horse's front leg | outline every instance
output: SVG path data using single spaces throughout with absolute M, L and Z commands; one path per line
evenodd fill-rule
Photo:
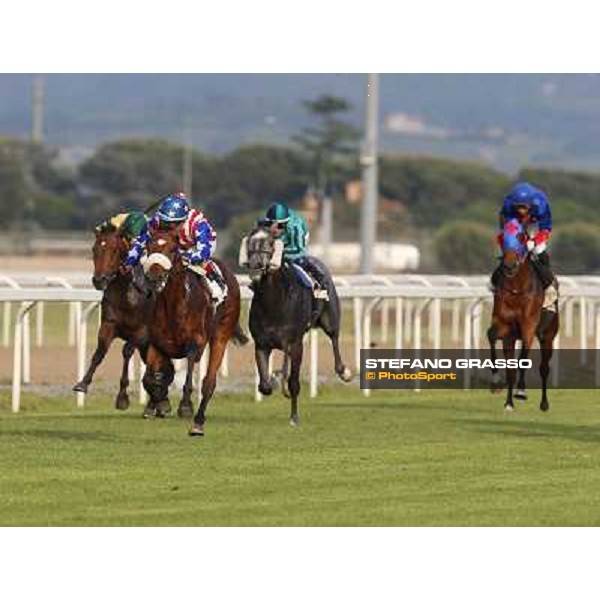
M 300 372 L 303 354 L 303 343 L 302 338 L 298 341 L 294 342 L 290 349 L 290 360 L 291 364 L 290 373 L 288 384 L 291 400 L 290 424 L 295 427 L 299 425 L 298 402 L 298 398 L 300 391 Z
M 495 366 L 497 357 L 496 345 L 498 338 L 496 328 L 493 324 L 487 331 L 487 335 L 490 346 L 490 357 L 493 364 L 492 371 L 492 375 L 490 385 L 490 391 L 493 393 L 500 393 L 504 386 L 503 379 L 497 367 Z
M 90 365 L 82 380 L 73 386 L 73 391 L 86 393 L 94 375 L 96 370 L 104 358 L 111 344 L 115 337 L 115 325 L 111 322 L 102 322 L 98 335 L 97 347 L 92 357 Z
M 528 358 L 534 339 L 536 327 L 532 325 L 521 327 L 522 342 L 522 346 L 519 358 L 520 361 Z M 525 369 L 519 367 L 517 389 L 514 396 L 521 401 L 525 401 L 527 397 L 525 382 Z
M 268 396 L 272 394 L 273 388 L 270 378 L 269 369 L 269 360 L 272 350 L 271 348 L 255 346 L 255 356 L 256 364 L 259 376 L 259 381 L 258 388 L 261 394 Z
M 129 384 L 129 363 L 135 351 L 135 344 L 131 341 L 127 341 L 122 348 L 122 353 L 123 361 L 119 392 L 116 399 L 115 408 L 119 410 L 124 410 L 128 409 L 130 404 L 127 392 L 127 388 Z
M 167 415 L 171 409 L 168 397 L 168 389 L 174 377 L 174 369 L 171 360 L 165 356 L 154 346 L 150 345 L 147 356 L 146 369 L 143 380 L 144 387 L 149 396 L 149 400 L 143 414 L 143 418 L 158 417 L 163 417 Z
M 177 413 L 180 418 L 191 418 L 193 415 L 193 404 L 192 400 L 193 384 L 193 374 L 195 365 L 197 361 L 201 356 L 203 352 L 199 352 L 198 346 L 195 344 L 189 348 L 186 354 L 187 365 L 186 378 L 183 388 L 182 398 L 178 408 Z
M 513 391 L 515 379 L 516 369 L 506 368 L 506 372 L 507 394 L 504 406 L 505 410 L 510 412 L 514 410 L 513 395 Z M 503 352 L 506 360 L 513 359 L 515 354 L 515 338 L 512 336 L 503 338 Z

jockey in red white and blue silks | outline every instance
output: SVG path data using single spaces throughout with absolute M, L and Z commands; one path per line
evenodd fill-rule
M 184 194 L 179 193 L 167 197 L 162 201 L 156 213 L 142 230 L 139 236 L 134 240 L 125 260 L 126 265 L 132 267 L 138 265 L 144 253 L 148 241 L 152 239 L 154 232 L 164 226 L 176 225 L 178 229 L 178 237 L 183 257 L 192 265 L 200 267 L 205 273 L 214 300 L 221 300 L 226 292 L 226 286 L 219 271 L 211 260 L 216 247 L 217 234 L 201 210 L 190 207 L 188 200 Z
M 515 185 L 505 198 L 500 213 L 500 232 L 496 238 L 501 249 L 503 245 L 503 232 L 505 223 L 516 218 L 523 226 L 527 234 L 527 249 L 534 257 L 533 263 L 545 289 L 555 281 L 550 268 L 550 262 L 547 247 L 552 231 L 552 220 L 550 204 L 548 197 L 542 190 L 526 182 L 522 182 Z M 496 287 L 499 277 L 498 268 L 492 276 L 492 284 Z

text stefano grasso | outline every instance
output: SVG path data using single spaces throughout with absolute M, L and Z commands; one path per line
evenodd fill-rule
M 507 359 L 499 358 L 494 361 L 490 359 L 468 358 L 458 358 L 454 360 L 446 358 L 438 359 L 380 358 L 366 358 L 364 364 L 365 368 L 370 369 L 429 369 L 436 370 L 456 368 L 457 369 L 501 369 L 510 368 L 529 369 L 533 367 L 533 361 L 530 359 Z

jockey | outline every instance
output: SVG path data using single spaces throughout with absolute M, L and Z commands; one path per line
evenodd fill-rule
M 309 236 L 307 224 L 303 217 L 282 203 L 273 203 L 268 208 L 265 217 L 258 223 L 268 227 L 272 235 L 281 239 L 284 245 L 283 258 L 299 266 L 311 275 L 316 283 L 313 293 L 315 298 L 328 301 L 327 283 L 330 276 L 321 262 L 307 254 L 307 247 Z
M 530 184 L 525 182 L 516 184 L 505 198 L 499 217 L 500 232 L 497 237 L 498 244 L 502 247 L 504 225 L 507 220 L 516 218 L 528 232 L 527 248 L 533 258 L 532 262 L 545 290 L 556 280 L 551 270 L 547 246 L 552 230 L 552 220 L 549 200 L 544 192 Z M 492 274 L 492 286 L 497 287 L 500 278 L 501 270 L 500 265 Z M 535 232 L 530 231 L 533 225 Z
M 211 259 L 216 246 L 216 233 L 201 211 L 190 207 L 188 200 L 184 194 L 178 193 L 166 197 L 160 204 L 157 211 L 134 241 L 125 261 L 125 268 L 130 269 L 139 264 L 149 240 L 157 229 L 168 229 L 174 227 L 178 228 L 178 237 L 183 257 L 189 264 L 200 268 L 201 272 L 205 277 L 214 302 L 219 303 L 223 300 L 227 292 L 226 285 L 218 268 Z

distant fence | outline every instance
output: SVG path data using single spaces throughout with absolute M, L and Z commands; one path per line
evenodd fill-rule
M 340 298 L 352 302 L 354 362 L 357 369 L 360 363 L 360 349 L 371 347 L 373 314 L 378 310 L 381 320 L 381 344 L 400 349 L 409 342 L 413 349 L 422 349 L 426 319 L 428 339 L 435 350 L 442 346 L 442 310 L 451 311 L 451 342 L 466 350 L 477 348 L 481 340 L 482 306 L 492 298 L 487 286 L 488 276 L 459 277 L 455 276 L 406 274 L 391 276 L 359 276 L 335 277 Z M 37 311 L 35 344 L 43 346 L 44 304 L 50 302 L 69 303 L 69 343 L 76 347 L 78 377 L 83 377 L 87 358 L 87 335 L 90 317 L 99 305 L 103 294 L 89 287 L 90 273 L 56 274 L 38 272 L 0 275 L 0 301 L 3 305 L 3 345 L 13 346 L 12 411 L 17 412 L 20 406 L 21 384 L 31 382 L 30 367 L 31 338 L 29 319 L 30 311 L 35 307 Z M 567 336 L 574 336 L 574 310 L 578 307 L 579 343 L 582 360 L 585 360 L 589 334 L 594 336 L 594 347 L 600 348 L 600 277 L 582 277 L 561 278 L 561 310 L 564 320 L 564 331 Z M 314 330 L 309 333 L 309 390 L 312 397 L 318 394 L 318 331 Z M 239 277 L 244 302 L 248 302 L 252 296 L 247 277 Z M 11 308 L 14 303 L 19 306 L 11 333 Z M 84 406 L 85 395 L 77 394 L 77 406 Z M 205 368 L 205 360 L 198 366 L 201 378 Z M 140 400 L 144 401 L 145 393 L 140 385 Z M 393 309 L 395 323 L 390 323 L 390 313 Z M 560 347 L 560 334 L 555 341 L 556 347 Z M 144 367 L 140 365 L 140 381 Z M 227 373 L 227 361 L 222 369 Z M 261 396 L 255 391 L 256 400 Z M 364 390 L 366 396 L 371 390 Z

